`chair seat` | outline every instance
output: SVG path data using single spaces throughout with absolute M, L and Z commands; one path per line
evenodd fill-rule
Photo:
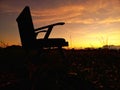
M 64 38 L 51 38 L 47 39 L 37 39 L 37 44 L 38 46 L 47 47 L 59 47 L 68 46 L 68 42 L 66 42 Z

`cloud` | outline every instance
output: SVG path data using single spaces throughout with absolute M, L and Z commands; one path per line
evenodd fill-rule
M 98 22 L 101 24 L 105 24 L 114 23 L 120 23 L 120 17 L 116 18 L 108 18 L 110 17 L 107 18 Z
M 71 23 L 88 24 L 101 24 L 110 23 L 119 22 L 119 17 L 120 13 L 119 8 L 120 10 L 119 4 L 119 0 L 111 0 L 108 2 L 109 1 L 99 0 L 100 1 L 93 0 L 93 2 L 92 2 L 89 0 L 82 1 L 82 0 L 79 1 L 79 0 L 75 2 L 72 1 L 74 0 L 69 0 L 66 5 L 66 1 L 64 4 L 59 4 L 58 5 L 55 9 L 54 6 L 51 8 L 43 8 L 45 9 L 38 8 L 37 10 L 33 10 L 33 13 L 32 14 L 35 19 L 35 22 L 45 22 L 49 21 L 47 22 L 60 21 L 65 21 L 67 23 Z M 60 1 L 58 2 L 60 3 Z M 94 5 L 93 3 L 94 1 Z
M 63 6 L 65 7 L 61 7 L 54 9 L 48 9 L 41 11 L 42 10 L 34 11 L 32 13 L 33 18 L 34 17 L 36 22 L 46 21 L 44 22 L 49 21 L 47 22 L 52 21 L 50 22 L 55 21 L 60 21 L 58 20 L 62 21 L 71 22 L 69 21 L 81 15 L 81 11 L 85 8 L 81 6 Z
M 25 5 L 29 5 L 31 10 L 32 16 L 34 20 L 35 23 L 47 22 L 50 23 L 50 22 L 65 21 L 67 23 L 71 23 L 88 24 L 103 24 L 120 22 L 120 4 L 120 0 L 108 0 L 110 1 L 101 0 L 97 1 L 99 0 L 75 0 L 77 1 L 71 0 L 43 0 L 38 0 L 34 1 L 30 0 L 21 1 L 17 2 L 16 0 L 10 0 L 12 1 L 6 0 L 1 0 L 0 3 L 0 13 L 5 13 L 9 14 L 10 13 L 12 14 L 17 13 L 19 14 L 21 12 Z

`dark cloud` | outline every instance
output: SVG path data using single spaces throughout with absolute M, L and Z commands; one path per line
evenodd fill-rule
M 50 21 L 61 20 L 66 20 L 68 22 L 77 22 L 82 23 L 83 20 L 83 23 L 90 23 L 97 22 L 102 20 L 106 20 L 106 18 L 112 18 L 116 17 L 119 18 L 120 13 L 120 9 L 119 4 L 120 6 L 120 0 L 109 0 L 109 2 L 104 0 L 70 0 L 33 0 L 19 0 L 21 1 L 15 0 L 1 0 L 0 3 L 0 13 L 12 14 L 16 14 L 16 15 L 20 13 L 21 11 L 26 5 L 30 6 L 32 14 L 36 21 L 40 21 L 41 20 L 46 22 L 46 20 Z
M 20 1 L 16 0 L 1 0 L 0 3 L 0 10 L 3 9 L 5 10 L 9 8 L 8 7 L 10 8 L 8 9 L 15 8 L 13 9 L 22 8 L 27 5 L 28 5 L 33 8 L 38 9 L 38 8 L 41 9 L 39 8 L 44 9 L 52 9 L 56 8 L 61 7 L 72 5 L 76 5 L 77 3 L 77 5 L 84 4 L 89 0 L 18 0 Z

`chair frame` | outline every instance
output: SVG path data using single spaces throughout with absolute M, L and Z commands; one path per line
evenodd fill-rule
M 64 25 L 65 24 L 64 22 L 60 22 L 52 24 L 45 26 L 35 29 L 34 28 L 31 15 L 29 6 L 26 6 L 17 18 L 16 21 L 17 21 L 20 35 L 22 46 L 24 49 L 36 49 L 46 47 L 55 47 L 55 45 L 51 46 L 49 45 L 53 45 L 51 43 L 55 44 L 55 40 L 56 41 L 65 42 L 64 44 L 64 45 L 61 44 L 63 43 L 58 43 L 59 46 L 58 47 L 62 48 L 62 46 L 67 46 L 68 46 L 68 42 L 66 42 L 65 41 L 63 38 L 51 38 L 50 40 L 49 36 L 54 26 L 60 25 Z M 37 38 L 37 35 L 42 32 L 46 32 L 46 33 L 43 39 L 38 40 L 42 42 L 42 43 L 41 45 L 36 42 Z M 45 30 L 46 29 L 48 30 Z

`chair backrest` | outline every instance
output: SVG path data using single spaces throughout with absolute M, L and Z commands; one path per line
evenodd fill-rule
M 30 10 L 28 6 L 26 6 L 20 14 L 16 20 L 18 24 L 19 31 L 22 45 L 22 47 L 26 49 L 30 49 L 34 48 L 36 44 L 35 45 L 36 41 L 35 43 L 36 39 L 36 34 L 35 33 L 33 24 L 31 15 Z

